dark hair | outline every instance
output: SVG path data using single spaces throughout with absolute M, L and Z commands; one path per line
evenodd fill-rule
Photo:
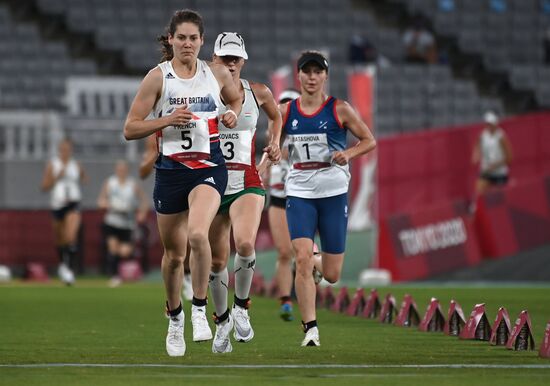
M 200 37 L 203 37 L 204 31 L 203 21 L 201 15 L 197 12 L 187 9 L 183 10 L 179 10 L 174 13 L 169 23 L 165 29 L 165 34 L 158 36 L 157 40 L 161 45 L 161 51 L 162 55 L 161 62 L 170 60 L 174 57 L 172 47 L 168 41 L 169 36 L 174 36 L 177 27 L 184 22 L 195 24 L 199 29 Z
M 281 104 L 288 102 L 294 99 L 295 98 L 288 96 L 283 97 L 285 98 L 281 98 L 281 96 L 287 93 L 296 93 L 296 95 L 300 95 L 300 91 L 294 88 L 288 88 L 282 91 L 279 97 L 280 98 L 282 99 L 279 99 L 278 103 Z
M 66 142 L 70 144 L 70 145 L 74 145 L 74 143 L 72 139 L 69 135 L 65 135 L 60 139 L 59 143 L 64 142 Z

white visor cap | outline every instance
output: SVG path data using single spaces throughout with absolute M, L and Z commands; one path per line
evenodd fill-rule
M 246 51 L 245 46 L 244 40 L 240 34 L 233 32 L 224 32 L 219 34 L 217 38 L 215 43 L 214 50 L 215 55 L 220 56 L 234 56 L 243 58 L 248 60 L 248 56 Z
M 497 125 L 499 122 L 498 116 L 492 111 L 487 111 L 484 115 L 484 122 L 486 122 L 488 124 Z

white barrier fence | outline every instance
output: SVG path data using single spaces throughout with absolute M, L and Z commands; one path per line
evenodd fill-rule
M 133 77 L 68 77 L 66 83 L 66 94 L 64 99 L 68 114 L 73 117 L 92 118 L 122 118 L 126 116 L 130 105 L 140 85 L 140 79 Z
M 138 143 L 134 141 L 125 141 L 122 135 L 123 124 L 130 104 L 139 87 L 140 79 L 129 77 L 68 77 L 66 83 L 66 94 L 64 98 L 67 112 L 19 110 L 0 111 L 0 160 L 43 160 L 55 155 L 58 142 L 65 136 L 69 136 L 73 141 L 77 158 L 92 158 L 96 157 L 117 158 L 125 158 L 134 162 L 138 155 Z
M 41 111 L 41 112 L 21 110 L 14 111 L 0 111 L 0 158 L 6 160 L 38 160 L 43 159 L 55 154 L 56 145 L 63 136 L 61 118 L 58 113 L 50 111 Z

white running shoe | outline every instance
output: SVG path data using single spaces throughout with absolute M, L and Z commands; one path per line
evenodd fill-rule
M 312 272 L 314 282 L 316 285 L 320 283 L 323 279 L 323 276 L 321 272 L 319 271 L 314 267 L 313 270 L 313 274 Z
M 74 284 L 75 278 L 73 271 L 64 263 L 61 263 L 58 268 L 58 275 L 61 281 L 67 285 L 71 285 Z
M 309 346 L 320 346 L 319 332 L 317 327 L 311 327 L 307 332 L 304 339 L 301 344 L 302 347 Z
M 184 339 L 184 314 L 182 310 L 181 314 L 176 317 L 170 318 L 166 340 L 166 350 L 169 356 L 184 356 L 186 349 L 186 345 Z
M 237 341 L 242 342 L 247 342 L 251 340 L 254 336 L 254 332 L 250 323 L 250 318 L 248 314 L 248 310 L 244 308 L 234 305 L 231 312 L 234 322 L 234 337 Z
M 216 325 L 216 330 L 212 346 L 212 353 L 230 353 L 232 350 L 232 345 L 230 339 L 230 333 L 234 326 L 234 322 L 232 317 L 230 313 L 226 321 Z
M 314 265 L 313 272 L 313 276 L 314 282 L 315 284 L 319 284 L 323 279 L 323 277 L 322 272 L 318 271 L 316 267 Z M 317 252 L 316 254 L 314 251 L 314 258 L 319 257 L 321 257 L 321 254 Z
M 191 301 L 193 297 L 193 291 L 191 279 L 191 274 L 184 274 L 183 278 L 182 295 L 183 299 L 186 300 Z
M 321 272 L 317 270 L 318 269 L 314 266 L 313 268 L 312 275 L 314 282 L 316 285 L 320 283 L 323 279 L 323 276 Z M 296 262 L 294 259 L 292 262 L 292 269 L 293 277 L 297 276 L 296 275 Z
M 116 276 L 113 276 L 109 281 L 108 285 L 110 288 L 114 288 L 118 287 L 122 284 L 122 280 L 120 277 Z
M 191 319 L 193 330 L 193 341 L 198 342 L 202 341 L 206 341 L 212 339 L 212 332 L 209 326 L 208 321 L 206 315 L 206 306 L 199 307 L 192 304 L 192 310 Z

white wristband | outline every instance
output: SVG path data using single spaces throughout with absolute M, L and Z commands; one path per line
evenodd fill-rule
M 232 113 L 235 117 L 235 119 L 238 119 L 238 116 L 237 115 L 233 110 L 229 109 L 224 113 Z

